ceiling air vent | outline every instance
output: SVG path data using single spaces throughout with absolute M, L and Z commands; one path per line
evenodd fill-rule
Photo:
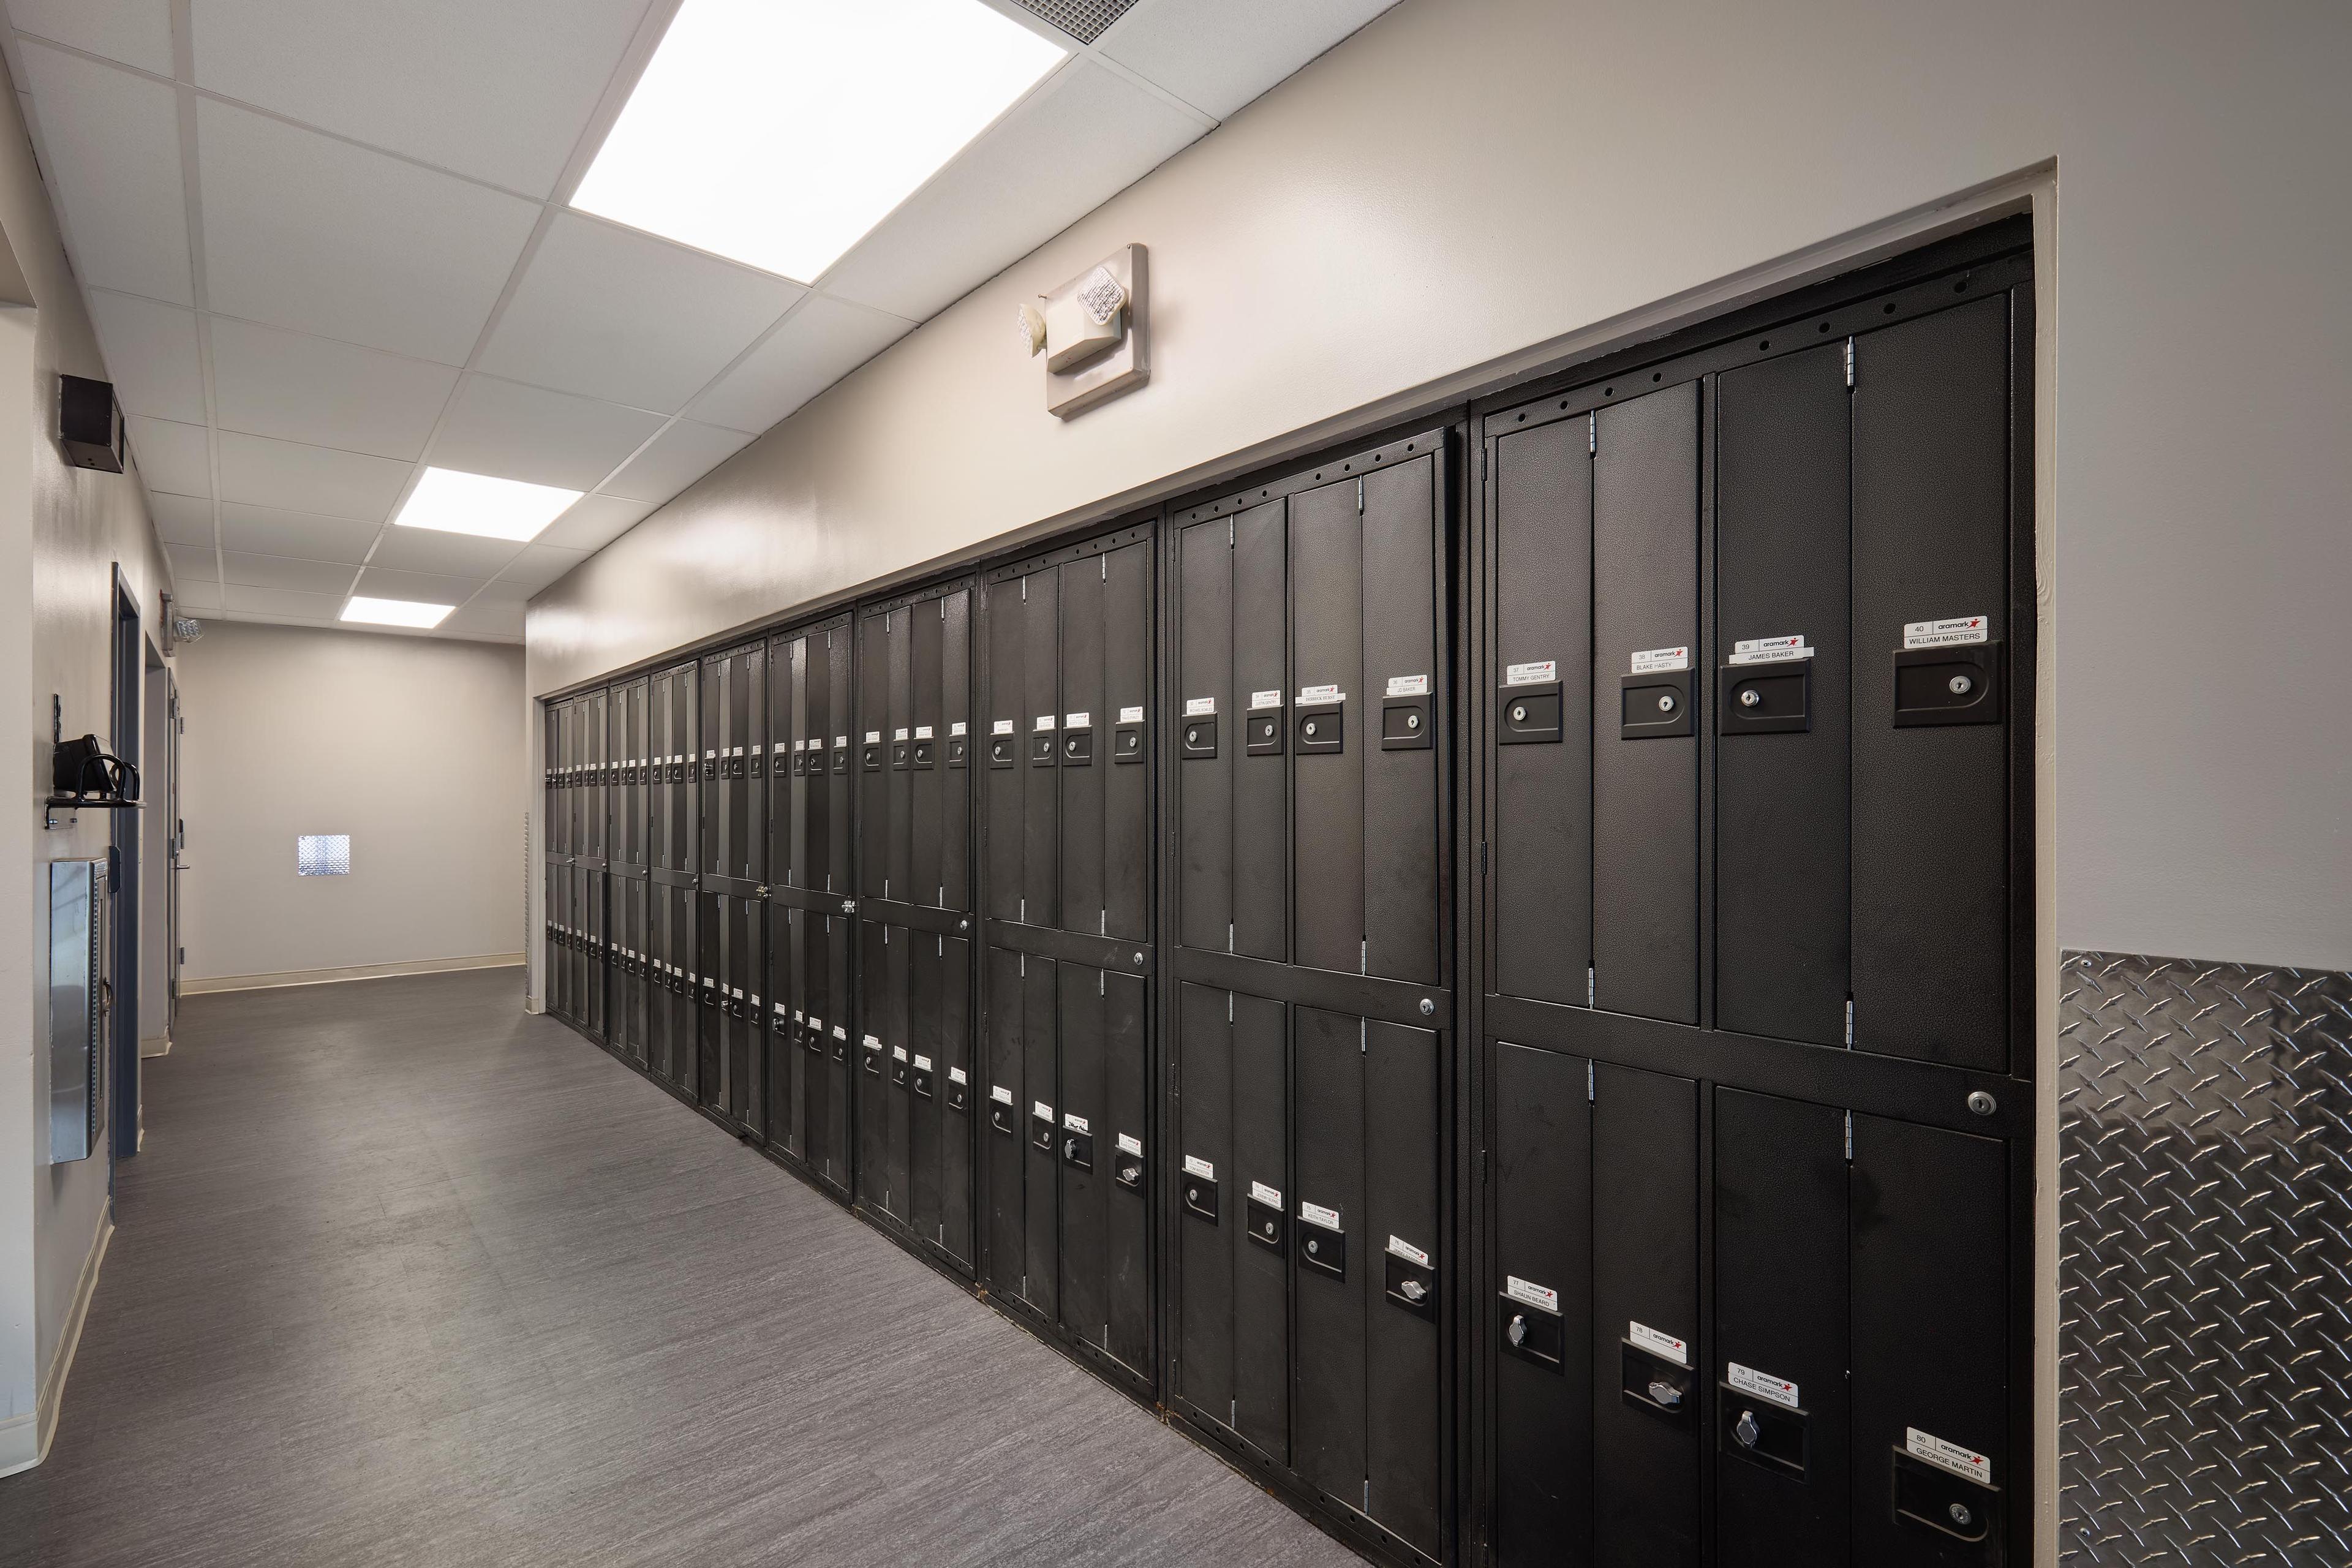
M 1090 44 L 1130 9 L 1136 0 L 1014 0 L 1015 4 L 1082 43 Z

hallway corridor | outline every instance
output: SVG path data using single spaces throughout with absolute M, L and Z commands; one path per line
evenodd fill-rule
M 572 1564 L 1341 1563 L 1355 1558 L 1252 1484 L 556 1022 L 520 1012 L 520 972 L 507 969 L 190 998 L 174 1051 L 147 1067 L 145 1152 L 121 1170 L 116 1226 L 47 1464 L 0 1482 L 0 1564 Z

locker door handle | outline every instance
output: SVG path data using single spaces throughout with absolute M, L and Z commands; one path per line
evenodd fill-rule
M 1653 1380 L 1648 1385 L 1648 1393 L 1652 1400 L 1661 1405 L 1670 1409 L 1679 1407 L 1683 1398 L 1683 1392 L 1660 1380 Z
M 1560 682 L 1549 681 L 1502 688 L 1498 696 L 1497 744 L 1558 743 L 1562 738 L 1562 694 Z

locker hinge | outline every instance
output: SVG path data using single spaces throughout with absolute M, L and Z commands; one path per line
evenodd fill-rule
M 1597 411 L 1588 412 L 1588 456 L 1597 455 Z
M 1364 480 L 1360 477 L 1356 482 L 1356 498 L 1358 512 L 1360 518 L 1364 510 Z
M 1591 1060 L 1588 1060 L 1587 1072 L 1588 1103 L 1593 1103 L 1596 1099 L 1596 1066 Z
M 1028 597 L 1027 589 L 1027 580 L 1024 575 L 1020 580 L 1022 602 L 1025 603 Z M 1025 1275 L 1024 1277 L 1024 1295 L 1025 1293 Z
M 1850 996 L 1845 1002 L 1844 1021 L 1844 1045 L 1851 1049 L 1855 1043 L 1854 1027 L 1854 1013 L 1853 1001 Z
M 1108 577 L 1108 563 L 1107 556 L 1100 559 L 1100 581 L 1107 583 Z M 1107 1338 L 1107 1324 L 1106 1326 L 1106 1340 Z
M 1855 384 L 1855 347 L 1853 339 L 1850 336 L 1844 342 L 1844 367 L 1845 384 L 1848 389 L 1852 389 Z
M 1229 921 L 1228 930 L 1228 943 L 1227 950 L 1229 953 L 1234 952 L 1235 926 L 1234 922 Z
M 1853 1158 L 1853 1111 L 1847 1110 L 1844 1114 L 1844 1158 L 1850 1164 Z
M 1587 1004 L 1589 1008 L 1596 1005 L 1597 991 L 1597 972 L 1595 966 L 1588 964 L 1588 994 Z

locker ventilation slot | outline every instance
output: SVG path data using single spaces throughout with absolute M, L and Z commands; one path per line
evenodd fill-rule
M 1136 0 L 1014 0 L 1018 5 L 1083 43 L 1090 44 L 1131 8 Z

